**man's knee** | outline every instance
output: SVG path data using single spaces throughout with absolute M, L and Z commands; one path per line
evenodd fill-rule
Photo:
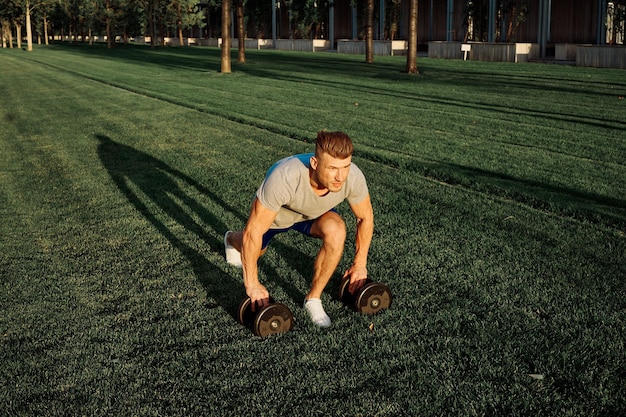
M 346 237 L 346 226 L 344 221 L 338 213 L 334 212 L 328 212 L 319 218 L 315 223 L 311 231 L 313 235 L 322 239 L 326 243 L 334 245 L 344 245 Z

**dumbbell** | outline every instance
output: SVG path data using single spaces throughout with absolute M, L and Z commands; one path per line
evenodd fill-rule
M 339 297 L 342 302 L 351 307 L 357 312 L 368 315 L 372 315 L 377 313 L 390 307 L 392 303 L 393 297 L 390 290 L 386 285 L 379 282 L 375 282 L 368 277 L 363 284 L 353 295 L 349 290 L 350 278 L 344 279 L 340 288 Z
M 238 319 L 239 323 L 245 326 L 251 326 L 254 334 L 260 337 L 264 337 L 275 334 L 288 332 L 293 328 L 294 320 L 292 313 L 288 307 L 281 303 L 275 302 L 270 296 L 269 304 L 259 309 L 255 312 L 252 311 L 252 303 L 249 296 L 240 303 L 238 311 Z

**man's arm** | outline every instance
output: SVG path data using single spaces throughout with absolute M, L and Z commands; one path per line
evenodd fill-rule
M 367 278 L 367 259 L 370 246 L 373 237 L 374 225 L 374 215 L 370 197 L 369 195 L 359 203 L 350 205 L 351 208 L 357 220 L 356 237 L 356 247 L 354 259 L 352 266 L 344 273 L 344 277 L 350 276 L 350 284 L 349 289 L 351 292 L 360 285 L 359 281 Z
M 272 211 L 267 208 L 255 197 L 252 207 L 251 212 L 243 233 L 241 253 L 243 272 L 243 277 L 246 293 L 251 299 L 254 312 L 254 303 L 261 307 L 269 303 L 269 294 L 266 288 L 260 282 L 258 278 L 258 261 L 262 253 L 262 240 L 263 236 L 269 229 L 277 214 L 277 212 Z

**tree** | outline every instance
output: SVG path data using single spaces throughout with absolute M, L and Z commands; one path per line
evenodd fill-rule
M 2 40 L 2 48 L 7 48 L 7 41 L 8 43 L 8 47 L 13 48 L 12 41 L 12 37 L 10 28 L 10 24 L 7 18 L 1 17 L 1 23 L 0 21 L 1 27 L 0 37 Z
M 373 31 L 374 9 L 374 0 L 367 0 L 366 9 L 366 34 L 365 39 L 366 59 L 366 63 L 373 63 Z
M 401 11 L 402 5 L 402 0 L 391 0 L 391 7 L 387 7 L 385 10 L 387 15 L 385 20 L 386 22 L 386 28 L 388 32 L 388 38 L 392 41 L 395 39 L 398 32 L 398 29 Z
M 467 32 L 464 39 L 464 43 L 468 40 L 479 41 L 487 41 L 492 34 L 496 41 L 514 42 L 515 32 L 521 23 L 525 22 L 527 18 L 529 10 L 527 0 L 497 0 L 496 5 L 495 23 L 493 22 L 494 33 L 488 33 L 489 29 L 490 10 L 490 0 L 467 0 L 464 12 L 464 19 L 467 24 Z
M 607 32 L 609 36 L 608 42 L 611 46 L 619 43 L 624 44 L 624 38 L 626 15 L 626 0 L 616 0 L 609 3 L 607 9 L 607 17 L 606 21 L 607 28 Z
M 31 51 L 33 50 L 32 41 L 32 36 L 31 13 L 31 5 L 30 0 L 26 0 L 25 7 L 25 20 L 27 35 L 27 51 Z
M 138 1 L 124 1 L 121 6 L 121 12 L 116 24 L 118 30 L 121 31 L 123 37 L 123 41 L 126 45 L 130 36 L 134 36 L 145 33 L 142 29 L 142 22 L 144 18 L 141 12 L 141 7 Z
M 69 20 L 67 14 L 64 9 L 64 7 L 58 0 L 57 2 L 51 3 L 47 9 L 47 23 L 51 34 L 50 38 L 50 42 L 54 44 L 55 36 L 55 32 L 63 36 L 65 28 L 69 24 Z
M 328 15 L 328 2 L 324 0 L 302 0 L 298 2 L 293 2 L 290 9 L 293 19 L 295 22 L 295 36 L 304 39 L 318 39 L 322 37 L 322 22 L 324 21 L 324 17 Z
M 245 30 L 244 7 L 244 0 L 234 0 L 236 11 L 237 23 L 238 51 L 238 63 L 245 63 Z
M 261 39 L 272 36 L 271 29 L 271 21 L 273 12 L 271 5 L 271 0 L 247 0 L 245 6 L 254 29 L 257 34 L 257 37 Z
M 498 28 L 503 27 L 501 28 L 507 27 L 506 32 L 506 42 L 515 42 L 515 33 L 517 29 L 522 22 L 525 22 L 528 14 L 528 5 L 526 0 L 507 0 L 501 2 L 499 6 L 498 15 L 501 19 L 503 24 L 502 26 L 498 25 Z
M 230 15 L 231 13 L 230 0 L 222 0 L 222 34 L 221 57 L 221 73 L 231 73 L 231 62 L 230 51 L 231 43 L 230 32 L 231 20 Z
M 110 49 L 113 47 L 113 43 L 112 22 L 113 18 L 114 20 L 115 11 L 113 7 L 112 0 L 105 0 L 104 7 L 104 18 L 106 29 L 107 44 L 107 48 Z
M 469 40 L 478 41 L 484 41 L 487 39 L 488 25 L 488 19 L 489 15 L 488 8 L 488 0 L 467 0 L 464 12 L 464 19 L 467 24 L 467 32 L 464 39 L 464 43 Z
M 167 6 L 168 10 L 174 18 L 176 26 L 177 31 L 177 35 L 179 43 L 179 46 L 184 46 L 184 40 L 182 31 L 183 25 L 183 16 L 185 4 L 185 0 L 175 0 L 170 2 Z
M 169 0 L 169 1 L 166 7 L 167 15 L 166 17 L 169 22 L 175 26 L 180 46 L 184 46 L 183 30 L 185 30 L 195 26 L 204 27 L 204 14 L 199 7 L 200 0 Z
M 35 27 L 37 34 L 39 38 L 43 38 L 45 45 L 49 45 L 49 38 L 48 34 L 49 20 L 48 18 L 58 5 L 58 3 L 50 2 L 43 3 L 36 9 L 34 10 L 35 14 Z
M 144 33 L 148 33 L 150 38 L 150 44 L 151 50 L 155 48 L 157 44 L 157 30 L 156 30 L 159 14 L 160 16 L 160 0 L 137 0 L 141 10 L 143 11 L 144 23 Z
M 25 21 L 26 27 L 26 51 L 33 51 L 33 26 L 31 23 L 31 16 L 36 9 L 44 9 L 50 6 L 54 0 L 14 0 L 12 3 L 15 10 L 20 10 L 14 14 L 15 18 L 14 23 L 17 30 L 17 44 L 18 48 L 22 48 L 22 22 Z
M 80 0 L 59 0 L 67 17 L 69 25 L 68 26 L 68 32 L 70 44 L 73 40 L 77 31 L 80 14 Z
M 100 3 L 95 3 L 94 12 L 102 23 L 104 23 L 107 40 L 107 48 L 110 49 L 114 47 L 117 36 L 122 32 L 124 44 L 127 42 L 128 35 L 127 30 L 129 26 L 137 26 L 137 24 L 132 24 L 138 20 L 134 15 L 138 9 L 136 2 L 127 0 L 99 0 Z
M 18 37 L 17 41 L 18 43 L 18 47 L 21 47 L 21 40 L 19 39 L 21 36 L 21 23 L 23 20 L 23 7 L 18 0 L 0 0 L 0 18 L 2 21 L 2 32 L 0 35 L 3 41 L 3 48 L 8 40 L 8 47 L 13 49 L 13 36 L 11 28 L 11 24 L 15 25 Z
M 17 0 L 10 5 L 11 9 L 9 20 L 12 22 L 16 29 L 17 48 L 21 48 L 22 36 L 21 30 L 25 17 L 24 7 L 28 10 L 28 3 L 24 4 Z
M 409 9 L 409 35 L 407 55 L 406 72 L 409 74 L 418 74 L 417 61 L 417 33 L 418 11 L 418 0 L 410 0 Z

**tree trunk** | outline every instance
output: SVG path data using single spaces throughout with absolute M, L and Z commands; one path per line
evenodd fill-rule
M 514 20 L 516 20 L 516 16 L 517 12 L 515 6 L 514 5 L 510 14 L 510 18 L 508 26 L 506 41 L 507 43 L 511 42 L 514 26 Z
M 32 38 L 31 16 L 30 14 L 30 3 L 28 0 L 26 3 L 26 21 L 27 43 L 27 51 L 33 51 Z
M 111 30 L 110 6 L 110 0 L 106 0 L 105 4 L 106 16 L 106 27 L 107 45 L 107 49 L 112 49 Z
M 13 49 L 13 34 L 10 26 L 9 24 L 8 31 L 8 40 L 10 47 L 10 49 Z
M 243 0 L 235 0 L 237 23 L 238 49 L 238 63 L 245 63 L 245 38 L 244 15 L 244 11 Z
M 230 0 L 222 0 L 222 37 L 221 60 L 221 73 L 231 73 L 231 63 L 230 50 L 231 44 L 230 31 L 231 21 Z
M 373 26 L 374 4 L 374 0 L 367 0 L 367 11 L 366 34 L 365 44 L 366 54 L 366 63 L 373 63 Z
M 7 42 L 12 42 L 11 36 L 10 33 L 10 24 L 7 19 L 6 21 L 4 18 L 1 22 L 0 37 L 2 40 L 2 48 L 8 48 Z M 12 44 L 10 47 L 12 48 Z
M 155 50 L 157 37 L 156 28 L 156 11 L 154 1 L 150 0 L 148 1 L 149 9 L 148 13 L 149 15 L 149 23 L 150 27 L 149 31 L 150 35 L 150 48 Z
M 179 43 L 179 46 L 184 46 L 184 41 L 182 27 L 182 7 L 179 1 L 177 11 L 177 27 Z
M 21 49 L 21 37 L 22 39 L 21 31 L 22 25 L 18 24 L 16 24 L 16 30 L 17 44 L 17 48 L 20 49 Z
M 409 7 L 409 34 L 406 69 L 406 73 L 411 74 L 418 74 L 417 61 L 417 48 L 418 38 L 417 34 L 418 14 L 418 0 L 410 0 Z
M 106 29 L 107 43 L 107 47 L 108 49 L 112 49 L 112 41 L 111 30 L 110 17 L 107 16 L 106 21 Z

